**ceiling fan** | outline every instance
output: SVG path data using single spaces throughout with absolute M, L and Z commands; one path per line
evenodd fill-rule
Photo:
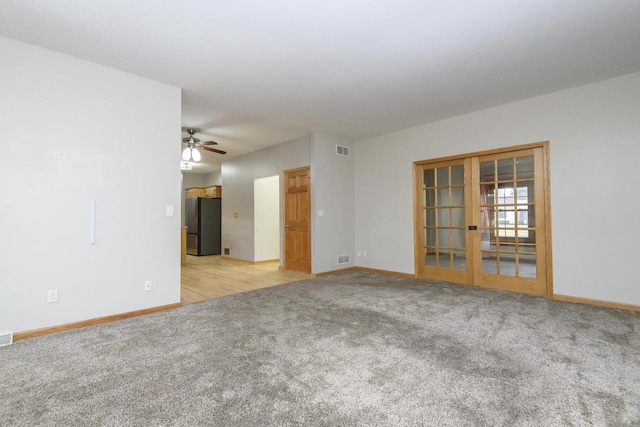
M 182 158 L 184 161 L 188 161 L 192 159 L 195 163 L 201 160 L 201 155 L 197 148 L 200 148 L 204 150 L 214 152 L 220 154 L 226 154 L 226 151 L 219 150 L 214 148 L 208 147 L 208 145 L 218 145 L 218 143 L 213 141 L 209 141 L 201 142 L 200 139 L 194 137 L 194 134 L 200 130 L 189 127 L 186 131 L 189 135 L 189 137 L 183 138 L 182 145 L 185 147 L 182 153 Z

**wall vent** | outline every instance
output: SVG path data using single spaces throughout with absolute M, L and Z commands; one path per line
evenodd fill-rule
M 336 145 L 336 154 L 344 156 L 349 156 L 349 148 L 344 146 Z
M 13 336 L 13 334 L 11 333 L 0 333 L 0 347 L 3 346 L 7 345 L 12 344 Z
M 230 255 L 230 248 L 224 248 L 224 255 Z
M 337 262 L 339 265 L 342 264 L 346 264 L 350 263 L 350 255 L 348 254 L 344 255 L 339 255 L 337 258 Z

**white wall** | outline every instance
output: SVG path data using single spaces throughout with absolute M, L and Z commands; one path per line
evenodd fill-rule
M 226 161 L 222 163 L 223 202 L 222 207 L 222 248 L 232 248 L 229 257 L 255 261 L 254 244 L 254 179 L 277 175 L 283 179 L 282 171 L 299 167 L 308 166 L 310 162 L 310 136 L 306 135 L 298 138 Z M 234 218 L 234 213 L 238 213 L 238 218 Z M 282 199 L 280 205 L 282 212 Z M 281 221 L 281 230 L 283 225 Z
M 640 305 L 640 290 L 635 269 L 640 231 L 635 225 L 640 207 L 640 199 L 637 195 L 640 179 L 637 168 L 640 153 L 640 73 L 621 77 L 510 104 L 357 142 L 355 146 L 355 188 L 356 250 L 368 250 L 368 258 L 358 258 L 358 265 L 408 273 L 413 273 L 412 161 L 421 160 L 546 140 L 550 140 L 551 186 L 554 286 L 554 293 Z
M 280 175 L 256 179 L 254 182 L 254 229 L 255 261 L 262 261 L 279 259 L 280 255 Z
M 178 206 L 180 202 L 179 146 L 181 113 L 179 89 L 57 53 L 0 37 L 0 55 L 5 66 L 0 67 L 0 183 L 2 190 L 0 233 L 0 330 L 18 332 L 180 302 L 180 242 Z M 90 245 L 90 201 L 96 199 L 96 244 Z M 59 303 L 47 304 L 47 291 L 58 289 Z M 144 280 L 153 280 L 153 292 L 143 292 Z M 165 214 L 167 205 L 175 206 L 176 215 L 169 217 Z
M 186 172 L 182 172 L 183 181 L 183 189 L 195 187 L 206 187 L 205 181 L 206 175 L 202 174 Z
M 256 227 L 253 180 L 267 176 L 278 175 L 281 182 L 284 170 L 311 165 L 312 239 L 312 272 L 317 273 L 350 267 L 354 264 L 355 255 L 354 246 L 354 160 L 353 156 L 345 157 L 335 155 L 336 143 L 352 149 L 352 143 L 318 133 L 314 133 L 227 161 L 222 163 L 223 203 L 223 216 L 222 220 L 223 248 L 231 248 L 230 257 L 254 261 L 265 259 L 254 250 L 255 242 L 254 231 Z M 337 255 L 350 254 L 353 261 L 349 264 L 337 265 Z M 282 213 L 282 194 L 280 194 L 279 205 Z M 318 210 L 323 210 L 323 217 L 318 217 Z M 280 249 L 282 246 L 282 233 L 280 232 Z M 280 231 L 284 226 L 280 217 Z M 282 249 L 278 257 L 283 261 Z M 238 218 L 232 216 L 237 212 Z
M 314 273 L 318 273 L 351 267 L 355 265 L 354 234 L 354 166 L 353 143 L 331 137 L 320 133 L 313 133 L 311 147 L 312 158 L 311 171 L 312 193 L 312 269 Z M 350 157 L 340 156 L 336 154 L 336 145 L 349 147 Z M 350 254 L 351 263 L 337 265 L 337 256 Z M 323 215 L 319 217 L 319 210 Z
M 219 170 L 204 175 L 204 186 L 206 187 L 216 185 L 221 185 L 221 171 Z

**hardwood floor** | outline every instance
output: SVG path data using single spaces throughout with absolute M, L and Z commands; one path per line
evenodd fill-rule
M 195 302 L 277 285 L 305 279 L 312 276 L 306 274 L 288 271 L 280 271 L 278 261 L 255 264 L 221 257 L 217 255 L 197 257 L 188 255 L 181 271 L 181 304 L 189 304 Z

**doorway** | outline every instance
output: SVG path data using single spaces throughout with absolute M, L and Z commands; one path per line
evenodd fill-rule
M 415 266 L 417 276 L 452 282 L 543 295 L 552 296 L 551 261 L 551 247 L 548 162 L 548 141 L 533 144 L 414 163 L 415 251 Z
M 284 220 L 285 224 L 284 235 L 284 269 L 293 270 L 307 273 L 311 273 L 311 209 L 310 166 L 284 171 Z
M 280 180 L 278 175 L 269 177 L 256 179 L 254 181 L 254 261 L 259 262 L 280 260 Z

